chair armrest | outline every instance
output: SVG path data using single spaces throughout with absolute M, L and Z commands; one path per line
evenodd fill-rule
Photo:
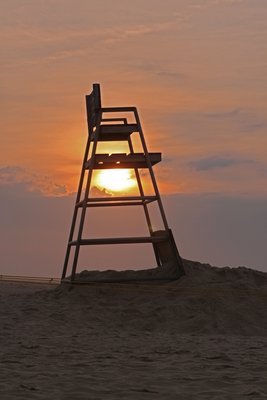
M 104 113 L 105 112 L 135 112 L 137 110 L 136 107 L 103 107 L 103 108 L 101 107 L 100 111 Z
M 127 118 L 102 118 L 101 121 L 106 122 L 114 122 L 112 121 L 120 122 L 124 122 L 124 124 L 127 124 Z

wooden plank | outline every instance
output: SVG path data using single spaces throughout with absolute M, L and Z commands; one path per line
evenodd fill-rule
M 102 124 L 100 127 L 100 132 L 99 134 L 98 141 L 126 141 L 132 133 L 137 132 L 138 132 L 138 129 L 137 124 L 128 124 L 124 123 L 126 124 Z M 125 120 L 122 118 L 111 118 L 110 120 L 112 121 L 119 120 Z M 91 136 L 91 140 L 95 140 L 95 135 L 94 132 Z M 107 121 L 110 119 L 102 119 L 102 121 Z
M 146 157 L 143 153 L 136 153 L 130 154 L 119 153 L 115 154 L 95 154 L 95 161 L 93 164 L 91 159 L 86 162 L 85 165 L 86 168 L 101 169 L 126 168 L 148 168 Z M 161 161 L 161 153 L 150 153 L 148 155 L 152 166 Z
M 127 124 L 127 118 L 121 117 L 116 117 L 114 118 L 103 118 L 102 117 L 101 122 L 108 122 L 117 121 L 117 122 L 119 121 L 125 123 L 123 124 Z
M 157 197 L 155 196 L 110 196 L 112 197 L 108 197 L 92 198 L 88 199 L 88 202 L 108 201 L 112 201 L 110 202 L 117 201 L 125 201 L 146 200 L 157 200 Z
M 115 202 L 89 202 L 86 203 L 86 207 L 96 207 L 115 206 L 134 206 L 148 204 L 152 202 L 154 200 L 147 200 L 143 201 L 133 201 Z M 75 207 L 79 208 L 83 207 L 83 202 L 80 202 L 76 204 Z
M 127 132 L 125 133 L 115 133 L 103 134 L 99 135 L 98 140 L 98 142 L 105 142 L 124 141 L 128 141 L 130 135 L 131 134 Z M 91 142 L 95 140 L 95 134 L 93 133 L 90 138 Z
M 97 118 L 97 114 L 101 107 L 101 100 L 100 85 L 96 83 L 97 84 L 93 84 L 93 88 L 92 92 L 88 95 L 86 95 L 86 106 L 87 116 L 88 132 L 90 137 L 92 136 L 93 130 L 96 125 Z
M 75 246 L 78 244 L 82 246 L 85 245 L 98 245 L 119 244 L 127 244 L 148 243 L 154 243 L 166 241 L 169 238 L 165 235 L 161 235 L 163 236 L 150 237 L 152 236 L 146 237 L 129 237 L 107 238 L 102 238 L 86 239 L 82 239 L 78 242 L 79 241 L 72 241 L 68 244 Z
M 154 245 L 156 248 L 160 258 L 161 262 L 162 265 L 166 264 L 173 265 L 173 268 L 176 268 L 176 272 L 178 276 L 181 276 L 185 274 L 183 263 L 182 259 L 178 251 L 171 229 L 170 228 L 167 232 L 159 230 L 152 233 L 153 237 L 158 237 L 162 236 L 163 233 L 168 235 L 168 240 L 155 243 Z
M 138 130 L 137 124 L 104 124 L 100 126 L 100 136 L 103 134 L 115 134 L 113 133 L 121 134 L 119 133 L 123 134 L 127 133 L 130 134 L 134 132 L 137 132 Z
M 118 202 L 110 203 L 112 202 L 104 203 L 87 203 L 87 207 L 101 207 L 124 206 L 142 206 L 143 204 L 143 202 L 138 201 L 140 202 L 134 201 L 136 202 Z
M 101 111 L 104 113 L 121 112 L 134 112 L 136 111 L 136 107 L 103 107 L 102 106 Z
M 153 169 L 152 167 L 153 165 L 149 158 L 150 157 L 146 157 L 148 158 L 147 162 L 154 190 L 158 198 L 158 203 L 165 230 L 168 230 L 168 224 L 163 206 L 160 195 L 158 187 L 156 181 Z M 149 155 L 144 136 L 143 131 L 141 125 L 140 119 L 137 110 L 137 108 L 134 113 L 136 122 L 138 126 L 139 130 L 140 138 L 144 151 L 144 152 L 147 156 Z
M 130 203 L 130 204 L 134 201 L 138 201 L 142 202 L 142 205 L 144 201 L 148 203 L 148 202 L 152 202 L 157 200 L 157 196 L 127 196 L 129 197 L 124 196 L 118 197 L 120 196 L 111 196 L 111 197 L 91 198 L 87 199 L 87 203 L 105 202 L 106 203 L 121 202 L 121 201 Z M 80 201 L 76 203 L 76 207 L 82 207 L 83 205 L 83 201 Z

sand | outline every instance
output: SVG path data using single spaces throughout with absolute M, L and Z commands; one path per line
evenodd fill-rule
M 147 284 L 99 284 L 71 286 L 67 284 L 59 286 L 1 282 L 1 305 L 0 312 L 1 332 L 0 395 L 2 399 L 161 399 L 267 399 L 267 274 L 246 268 L 217 268 L 185 260 L 186 276 L 174 282 Z

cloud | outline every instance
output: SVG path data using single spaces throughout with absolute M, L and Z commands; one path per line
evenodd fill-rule
M 253 121 L 250 123 L 244 124 L 243 128 L 242 126 L 242 131 L 245 132 L 254 132 L 259 130 L 266 129 L 267 127 L 267 122 L 262 120 L 263 121 L 258 120 L 257 122 L 256 119 L 253 123 Z
M 60 196 L 68 194 L 68 191 L 66 186 L 54 182 L 50 176 L 43 175 L 31 172 L 20 166 L 0 166 L 0 185 L 4 185 L 21 184 L 25 187 L 27 191 L 34 192 L 38 192 L 44 195 L 49 196 Z
M 237 159 L 228 157 L 215 156 L 211 157 L 203 158 L 190 162 L 189 165 L 198 171 L 207 171 L 220 168 L 226 168 L 237 165 L 244 164 L 250 164 L 255 162 L 254 160 L 246 159 Z
M 252 131 L 263 129 L 267 127 L 267 121 L 261 117 L 255 115 L 252 111 L 239 108 L 234 108 L 229 110 L 214 112 L 208 112 L 203 115 L 207 117 L 214 119 L 235 120 L 240 123 L 240 130 L 243 132 L 254 132 Z
M 191 3 L 190 8 L 195 9 L 204 9 L 208 8 L 212 6 L 229 5 L 234 5 L 242 3 L 245 0 L 205 0 L 201 2 L 196 4 L 192 4 Z
M 204 114 L 206 116 L 210 118 L 235 118 L 245 114 L 244 110 L 237 108 L 228 110 L 215 112 L 208 112 Z
M 177 20 L 171 20 L 164 22 L 158 22 L 139 25 L 134 23 L 132 26 L 123 27 L 119 28 L 106 31 L 106 33 L 104 29 L 105 37 L 105 42 L 110 43 L 120 41 L 124 41 L 133 37 L 137 37 L 141 36 L 154 34 L 163 32 L 169 30 L 174 24 Z
M 240 141 L 240 145 L 251 137 L 250 133 L 254 133 L 259 135 L 267 129 L 267 121 L 264 115 L 254 110 L 236 107 L 228 109 L 223 109 L 200 111 L 193 111 L 191 110 L 179 112 L 178 110 L 169 112 L 159 113 L 156 116 L 159 125 L 163 127 L 167 125 L 170 130 L 176 130 L 179 125 L 179 136 L 183 135 L 188 139 L 194 139 L 194 145 L 200 141 L 209 148 L 215 141 L 222 140 L 222 146 L 225 147 L 227 140 L 232 142 L 234 137 Z
M 164 78 L 164 77 L 177 80 L 183 80 L 186 76 L 185 74 L 180 72 L 174 71 L 163 69 L 156 72 L 159 76 Z
M 179 83 L 187 78 L 187 76 L 184 72 L 177 70 L 174 68 L 169 68 L 169 67 L 165 65 L 160 67 L 158 63 L 136 62 L 133 62 L 135 63 L 130 63 L 128 64 L 128 68 L 132 69 L 135 71 L 141 72 L 145 74 L 149 77 L 153 77 L 157 79 L 157 83 L 158 82 L 160 77 L 160 83 L 164 80 L 173 83 L 173 81 L 178 81 Z
M 92 197 L 111 197 L 112 195 L 112 193 L 109 193 L 105 188 L 101 189 L 100 190 L 97 186 L 93 186 L 90 191 L 90 195 L 92 195 Z
M 230 5 L 233 4 L 238 4 L 244 2 L 244 0 L 210 0 L 209 4 L 213 5 L 217 5 L 230 4 Z
M 1 60 L 1 67 L 7 69 L 19 66 L 33 66 L 43 64 L 48 64 L 66 59 L 83 58 L 93 54 L 97 57 L 99 54 L 99 47 L 104 46 L 115 45 L 119 42 L 126 42 L 131 39 L 152 35 L 164 32 L 176 26 L 177 18 L 174 14 L 170 19 L 139 23 L 129 22 L 122 20 L 117 25 L 108 24 L 104 26 L 99 25 L 87 27 L 74 25 L 68 26 L 55 25 L 49 26 L 43 23 L 40 26 L 36 24 L 16 25 L 8 25 L 3 28 L 2 33 L 5 39 L 3 46 L 7 48 L 6 55 Z M 13 52 L 9 53 L 11 45 Z

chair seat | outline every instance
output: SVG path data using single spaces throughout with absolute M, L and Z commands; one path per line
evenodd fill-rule
M 128 140 L 129 136 L 134 132 L 137 132 L 138 130 L 137 124 L 102 124 L 100 127 L 99 138 L 98 136 L 98 141 L 123 141 Z M 95 131 L 92 135 L 91 139 L 94 140 L 95 138 Z

